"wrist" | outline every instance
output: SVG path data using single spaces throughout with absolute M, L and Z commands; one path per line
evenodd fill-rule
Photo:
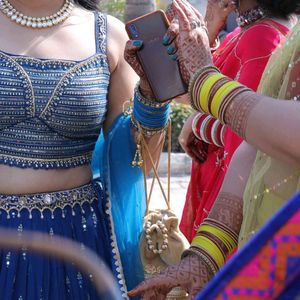
M 134 95 L 132 112 L 131 117 L 132 123 L 134 127 L 140 131 L 145 137 L 147 136 L 149 137 L 163 132 L 167 126 L 169 122 L 170 106 L 170 102 L 159 103 L 152 98 L 150 99 L 143 96 L 140 89 L 140 85 L 137 84 Z
M 224 117 L 228 111 L 229 107 L 232 107 L 231 103 L 241 94 L 245 95 L 245 93 L 251 90 L 241 84 L 223 75 L 213 66 L 206 66 L 195 73 L 189 85 L 189 96 L 192 106 L 197 110 L 209 114 L 215 118 L 220 120 L 222 124 L 228 124 Z M 234 110 L 234 115 L 233 119 L 242 117 L 237 112 L 237 110 Z
M 142 95 L 144 97 L 148 99 L 154 99 L 155 97 L 150 86 L 150 85 L 146 79 L 141 78 L 140 82 L 139 83 L 139 88 Z
M 219 270 L 218 266 L 216 264 L 212 258 L 208 254 L 204 252 L 199 248 L 194 247 L 190 247 L 190 248 L 185 250 L 182 254 L 181 258 L 182 260 L 187 258 L 188 257 L 193 257 L 194 259 L 199 261 L 203 263 L 207 270 L 213 275 L 215 275 Z
M 251 112 L 254 108 L 260 101 L 254 96 L 254 92 L 250 91 L 246 91 L 238 95 L 234 98 L 228 106 L 224 113 L 224 122 L 236 133 L 241 137 L 246 140 L 246 131 L 249 115 L 250 117 Z

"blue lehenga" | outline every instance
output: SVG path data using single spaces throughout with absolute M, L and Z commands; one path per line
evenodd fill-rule
M 51 235 L 58 235 L 75 240 L 85 247 L 91 248 L 109 264 L 111 257 L 110 253 L 109 234 L 105 212 L 98 207 L 98 199 L 104 199 L 104 194 L 98 183 L 94 183 L 68 191 L 32 195 L 14 196 L 0 196 L 0 202 L 5 204 L 10 210 L 9 214 L 1 208 L 0 217 L 0 225 L 6 228 L 15 228 L 20 235 L 25 230 L 40 231 Z M 20 252 L 10 251 L 1 251 L 0 279 L 1 299 L 16 299 L 20 300 L 31 299 L 99 299 L 95 290 L 88 278 L 71 265 L 65 265 L 56 260 L 30 253 L 24 249 Z M 38 210 L 34 204 L 38 200 L 41 208 L 43 205 L 43 211 Z M 30 213 L 28 207 L 34 207 Z
M 106 17 L 100 13 L 95 13 L 97 54 L 83 61 L 49 60 L 9 54 L 0 50 L 0 163 L 19 168 L 50 169 L 59 169 L 75 167 L 91 163 L 93 153 L 106 114 L 108 88 L 110 76 L 106 52 Z M 20 235 L 25 230 L 34 230 L 73 239 L 81 244 L 83 248 L 88 247 L 95 251 L 111 269 L 118 281 L 123 298 L 128 299 L 126 292 L 144 278 L 139 257 L 138 243 L 144 212 L 144 197 L 141 171 L 131 169 L 130 164 L 135 145 L 131 134 L 129 118 L 119 116 L 105 140 L 99 137 L 94 157 L 93 167 L 95 179 L 89 184 L 71 190 L 25 195 L 0 195 L 0 226 L 15 229 Z M 0 279 L 1 299 L 10 300 L 41 299 L 46 300 L 67 299 L 78 300 L 99 298 L 91 282 L 72 265 L 67 265 L 50 258 L 30 253 L 25 249 L 19 252 L 0 251 Z

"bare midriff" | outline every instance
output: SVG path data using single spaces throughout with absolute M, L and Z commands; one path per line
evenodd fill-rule
M 92 178 L 92 173 L 89 165 L 74 168 L 64 169 L 46 170 L 24 169 L 17 168 L 4 165 L 0 165 L 0 194 L 12 195 L 27 194 L 39 193 L 66 190 L 81 186 L 90 182 Z

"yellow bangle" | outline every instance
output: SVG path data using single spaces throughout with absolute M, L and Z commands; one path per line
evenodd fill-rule
M 209 113 L 208 106 L 208 97 L 210 92 L 212 88 L 218 80 L 224 77 L 225 76 L 219 73 L 215 73 L 217 74 L 210 75 L 204 82 L 200 90 L 199 95 L 198 102 L 199 100 L 199 105 L 202 111 L 206 113 Z
M 216 236 L 217 237 L 227 246 L 229 251 L 232 251 L 236 246 L 236 244 L 232 237 L 225 232 L 215 227 L 208 225 L 203 225 L 199 228 L 198 232 L 205 231 L 209 232 Z
M 205 231 L 209 232 L 214 235 L 222 241 L 230 252 L 232 252 L 236 246 L 237 246 L 235 241 L 232 238 L 232 237 L 225 232 L 217 228 L 210 225 L 201 225 L 197 232 L 198 233 L 202 232 L 200 231 Z
M 215 94 L 211 102 L 210 111 L 212 115 L 216 118 L 218 118 L 218 113 L 220 105 L 224 99 L 231 91 L 240 86 L 239 82 L 231 81 L 229 82 L 224 84 Z
M 225 258 L 223 254 L 216 244 L 214 242 L 207 238 L 203 236 L 196 236 L 193 240 L 191 245 L 197 247 L 198 247 L 204 250 L 211 255 L 219 267 L 219 268 L 223 266 L 225 263 Z
M 230 241 L 228 241 L 226 237 L 222 236 L 212 232 L 208 231 L 206 231 L 211 233 L 215 236 L 220 240 L 221 240 L 223 244 L 224 244 L 228 251 L 228 253 L 231 253 L 235 247 L 235 246 L 233 247 Z M 200 234 L 201 236 L 201 233 Z

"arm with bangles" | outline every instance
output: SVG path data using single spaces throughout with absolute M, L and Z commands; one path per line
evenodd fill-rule
M 258 149 L 267 154 L 273 157 L 292 165 L 300 166 L 300 138 L 298 134 L 300 126 L 300 103 L 295 101 L 277 100 L 267 97 L 259 95 L 253 92 L 248 92 L 236 96 L 229 109 L 227 115 L 227 124 L 237 133 Z M 244 117 L 242 122 L 238 124 L 233 116 L 236 110 L 243 111 Z M 300 93 L 298 90 L 298 96 Z
M 277 46 L 281 41 L 284 35 L 276 29 L 276 28 L 264 23 L 258 23 L 246 29 L 242 34 L 235 49 L 235 57 L 239 59 L 240 65 L 238 73 L 239 82 L 248 87 L 256 91 L 265 67 L 270 57 Z M 194 158 L 201 162 L 201 153 L 198 149 L 203 143 L 212 144 L 218 147 L 224 147 L 224 135 L 226 126 L 222 124 L 208 114 L 198 113 L 191 115 L 192 121 L 188 120 L 184 127 L 180 136 L 180 142 L 185 151 L 193 158 Z M 190 138 L 188 128 L 189 126 L 194 134 Z M 191 138 L 195 136 L 199 141 Z M 257 45 L 254 47 L 249 47 L 249 45 Z
M 246 142 L 242 142 L 242 144 L 238 147 L 233 156 L 228 169 L 221 188 L 218 196 L 208 217 L 210 219 L 216 220 L 229 227 L 238 235 L 241 227 L 242 219 L 242 201 L 243 195 L 254 160 L 256 156 L 257 150 Z
M 279 100 L 260 95 L 250 90 L 237 82 L 233 81 L 221 74 L 216 72 L 212 66 L 208 66 L 200 70 L 200 74 L 195 74 L 196 80 L 202 82 L 200 89 L 212 81 L 216 83 L 219 78 L 225 78 L 224 84 L 220 86 L 216 93 L 200 100 L 197 96 L 198 92 L 193 89 L 191 98 L 194 104 L 199 110 L 210 114 L 228 126 L 242 138 L 266 154 L 285 162 L 294 165 L 300 165 L 300 153 L 299 149 L 300 143 L 300 139 L 296 137 L 299 131 L 300 119 L 300 107 L 299 102 L 293 101 Z M 293 83 L 293 75 L 287 85 L 295 88 L 289 92 L 291 99 L 299 97 L 300 93 L 299 85 Z M 299 67 L 293 69 L 297 78 L 299 71 Z M 192 86 L 199 87 L 197 83 Z
M 104 132 L 107 133 L 115 120 L 119 115 L 123 113 L 124 108 L 124 104 L 132 98 L 138 77 L 124 58 L 124 50 L 128 37 L 123 23 L 114 17 L 108 16 L 108 56 L 111 74 L 110 79 L 110 84 L 108 98 L 108 109 L 104 125 Z M 162 132 L 146 138 L 145 139 L 149 148 L 151 155 L 154 161 L 160 156 L 160 146 L 164 138 L 164 133 Z M 152 165 L 149 159 L 148 154 L 145 157 L 146 173 L 150 170 Z M 132 134 L 137 136 L 137 130 L 132 127 Z
M 237 238 L 241 227 L 242 219 L 242 197 L 254 159 L 256 155 L 256 149 L 245 142 L 243 142 L 237 150 L 233 157 L 223 183 L 222 187 L 209 216 L 200 227 L 198 231 L 198 236 L 193 240 L 192 245 L 184 254 L 180 263 L 169 267 L 158 275 L 146 281 L 127 294 L 132 297 L 143 294 L 143 299 L 164 299 L 165 296 L 173 287 L 180 286 L 189 292 L 189 299 L 192 299 L 208 282 L 211 279 L 221 266 L 216 264 L 222 262 L 222 255 L 226 252 L 227 258 L 230 254 L 227 248 L 230 246 L 232 251 L 238 244 L 230 245 L 225 237 L 227 231 Z M 203 243 L 198 243 L 198 239 L 210 238 L 215 245 L 210 244 L 208 247 Z M 224 244 L 221 239 L 224 239 Z
M 186 81 L 190 83 L 190 94 L 193 105 L 200 111 L 207 113 L 218 119 L 224 124 L 228 126 L 241 137 L 258 149 L 271 156 L 293 165 L 300 165 L 300 138 L 296 138 L 299 131 L 300 119 L 300 107 L 299 102 L 293 101 L 282 101 L 259 95 L 238 83 L 217 72 L 212 65 L 212 59 L 209 50 L 209 45 L 208 38 L 204 30 L 201 28 L 192 29 L 191 24 L 197 17 L 184 0 L 177 0 L 182 4 L 179 8 L 175 8 L 178 14 L 179 28 L 177 39 L 180 65 L 183 76 Z M 290 91 L 286 94 L 291 99 L 299 99 L 300 91 L 300 85 L 296 83 L 299 77 L 300 59 L 299 60 L 300 53 L 294 53 L 293 59 L 289 65 L 294 67 L 288 71 L 291 72 L 290 81 L 283 84 L 290 87 Z M 199 98 L 200 91 L 205 88 L 205 85 L 211 87 L 210 92 L 206 93 L 206 97 Z M 225 78 L 224 83 L 216 89 L 212 89 L 221 77 Z M 188 38 L 190 43 L 185 43 Z

